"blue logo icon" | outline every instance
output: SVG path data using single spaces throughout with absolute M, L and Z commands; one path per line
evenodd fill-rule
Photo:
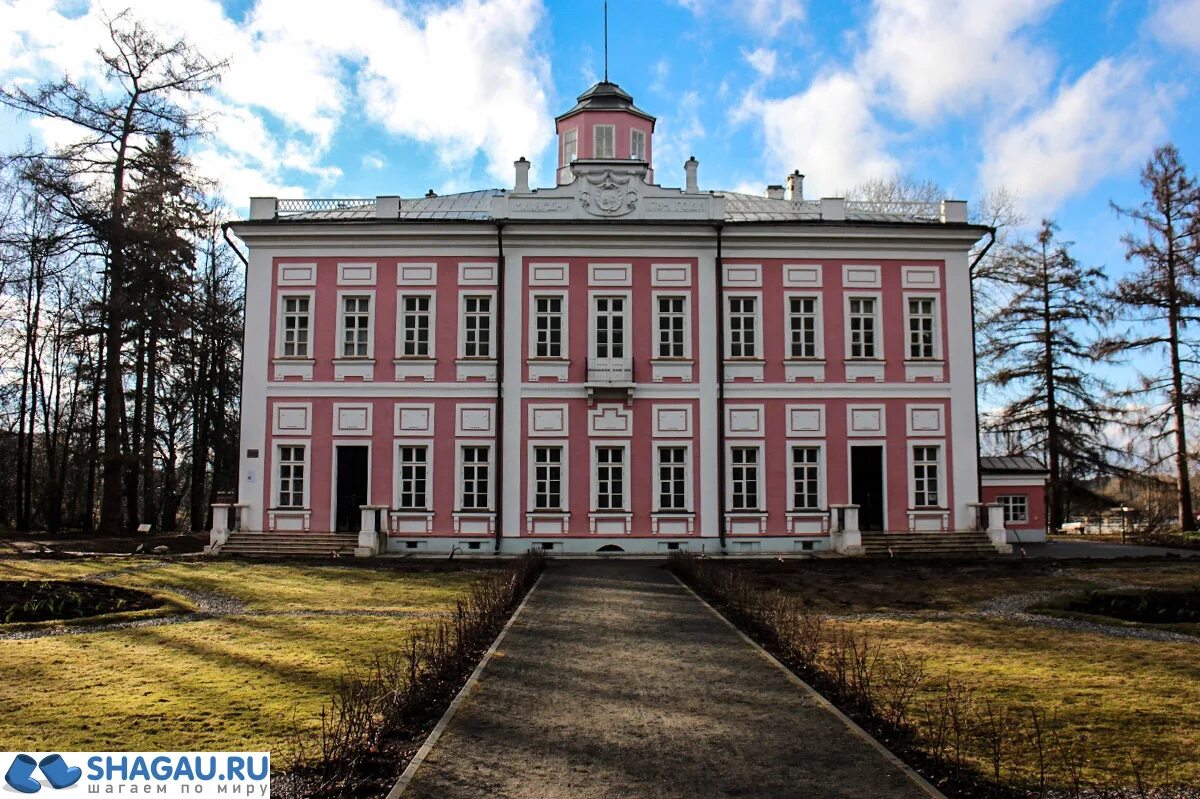
M 52 787 L 56 789 L 68 788 L 73 785 L 80 779 L 82 772 L 80 768 L 68 766 L 60 754 L 52 754 L 42 759 L 39 763 L 27 754 L 17 754 L 5 775 L 5 782 L 16 791 L 29 794 L 38 792 L 42 787 L 40 783 L 32 777 L 35 767 L 40 768 Z

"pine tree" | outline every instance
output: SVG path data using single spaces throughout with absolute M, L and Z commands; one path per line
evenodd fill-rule
M 1104 276 L 1097 268 L 1084 268 L 1070 255 L 1070 244 L 1056 240 L 1054 222 L 1044 220 L 1035 241 L 1012 244 L 1008 272 L 992 276 L 1005 282 L 1011 290 L 1007 303 L 993 311 L 984 322 L 987 337 L 982 355 L 989 366 L 984 378 L 1006 398 L 1003 406 L 987 422 L 988 431 L 1006 441 L 1018 453 L 1044 457 L 1049 469 L 1048 522 L 1051 529 L 1060 527 L 1065 519 L 1066 489 L 1071 482 L 1106 468 L 1112 449 L 1105 439 L 1103 428 L 1113 417 L 1113 409 L 1103 401 L 1108 389 L 1095 373 L 1094 344 L 1104 320 L 1099 312 Z

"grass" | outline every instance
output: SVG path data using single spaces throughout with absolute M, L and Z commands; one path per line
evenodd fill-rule
M 854 631 L 868 634 L 890 651 L 903 650 L 927 657 L 930 676 L 961 681 L 971 686 L 977 701 L 989 700 L 1012 707 L 1038 706 L 1052 713 L 1058 724 L 1086 739 L 1092 776 L 1104 773 L 1132 782 L 1132 760 L 1170 767 L 1170 779 L 1200 785 L 1200 763 L 1194 755 L 1200 747 L 1200 644 L 1159 642 L 1033 626 L 1016 620 L 960 616 L 988 598 L 1031 591 L 1097 588 L 1097 580 L 1153 587 L 1186 588 L 1200 585 L 1200 563 L 1135 561 L 1125 562 L 999 562 L 925 565 L 901 562 L 742 564 L 760 584 L 801 596 L 812 608 L 837 616 Z M 918 704 L 932 704 L 932 691 L 918 696 Z M 921 617 L 920 610 L 942 611 L 935 616 Z M 906 613 L 887 618 L 892 610 Z
M 6 722 L 0 729 L 0 748 L 11 750 L 270 750 L 286 765 L 288 739 L 294 731 L 316 729 L 321 709 L 349 667 L 367 665 L 374 653 L 402 649 L 421 618 L 295 615 L 242 615 L 188 623 L 0 642 L 0 701 L 6 709 Z M 235 596 L 257 611 L 300 613 L 324 610 L 400 610 L 423 614 L 450 610 L 482 573 L 467 569 L 441 573 L 395 569 L 202 561 L 171 563 L 160 569 L 131 572 L 110 579 L 113 584 L 155 589 L 170 595 L 172 588 L 190 588 Z M 118 568 L 109 561 L 0 561 L 0 577 L 32 571 L 43 577 L 77 577 Z

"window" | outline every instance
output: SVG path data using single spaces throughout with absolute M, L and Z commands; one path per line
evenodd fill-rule
M 658 481 L 659 509 L 665 511 L 682 511 L 687 509 L 687 482 L 686 467 L 687 449 L 683 447 L 658 447 Z
M 1004 518 L 1005 523 L 1020 522 L 1026 522 L 1028 519 L 1028 495 L 1020 494 L 1022 495 L 1003 495 L 997 497 L 997 502 L 1003 506 Z
M 563 296 L 536 296 L 534 300 L 534 356 L 540 358 L 563 358 Z
M 631 132 L 631 159 L 638 161 L 646 161 L 646 135 L 644 131 L 634 129 Z
M 367 357 L 369 353 L 370 321 L 370 296 L 343 297 L 343 339 L 341 355 L 348 358 L 361 357 Z
M 465 511 L 476 511 L 490 509 L 489 492 L 490 467 L 489 462 L 489 446 L 464 446 L 461 450 L 461 509 Z
M 930 298 L 908 299 L 909 358 L 914 359 L 933 359 L 936 353 L 935 342 L 935 301 Z
M 596 456 L 596 510 L 624 510 L 624 473 L 625 451 L 624 447 L 597 447 L 595 452 Z
M 431 295 L 411 295 L 401 297 L 401 345 L 400 354 L 405 357 L 429 357 L 431 343 Z
M 792 448 L 792 476 L 793 510 L 806 510 L 819 509 L 820 505 L 819 487 L 820 473 L 820 448 L 798 446 Z
M 850 345 L 850 358 L 876 358 L 876 301 L 872 298 L 850 298 L 849 303 Z
M 939 505 L 939 446 L 914 446 L 913 454 L 914 507 L 931 507 Z
M 619 359 L 624 357 L 625 342 L 624 319 L 625 300 L 621 297 L 596 297 L 595 301 L 595 358 L 600 359 Z
M 818 358 L 817 338 L 818 320 L 817 297 L 789 297 L 788 302 L 788 310 L 790 337 L 789 352 L 790 358 Z
M 292 507 L 297 508 L 304 507 L 305 451 L 305 446 L 301 445 L 279 446 L 278 487 L 278 506 L 282 508 Z
M 659 297 L 657 303 L 658 314 L 657 319 L 658 335 L 657 358 L 681 358 L 685 356 L 686 317 L 685 312 L 686 299 L 682 297 Z
M 758 471 L 759 451 L 757 447 L 732 447 L 730 463 L 732 499 L 731 505 L 733 510 L 756 510 L 758 506 Z
M 399 450 L 399 508 L 403 510 L 428 510 L 428 448 L 424 446 L 401 446 Z
M 563 140 L 563 165 L 569 167 L 572 162 L 578 159 L 578 129 L 570 129 L 564 133 Z
M 562 506 L 562 446 L 538 446 L 533 449 L 534 461 L 534 510 L 560 510 Z
M 594 145 L 593 158 L 598 159 L 611 159 L 615 158 L 615 135 L 614 126 L 610 125 L 596 125 L 593 130 L 594 136 Z
M 463 357 L 468 358 L 491 358 L 491 296 L 464 296 L 463 301 Z
M 730 297 L 729 302 L 729 308 L 730 356 L 734 358 L 755 358 L 757 354 L 756 333 L 757 314 L 756 309 L 756 297 Z
M 309 307 L 310 301 L 309 297 L 290 296 L 283 298 L 283 330 L 282 353 L 284 357 L 305 358 L 309 356 L 309 330 L 310 326 Z

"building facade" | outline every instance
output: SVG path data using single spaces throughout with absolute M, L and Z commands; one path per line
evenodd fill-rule
M 517 551 L 535 547 L 558 552 L 786 552 L 829 549 L 856 552 L 861 531 L 942 531 L 980 529 L 969 251 L 987 229 L 969 224 L 963 202 L 884 209 L 834 198 L 806 201 L 798 172 L 760 196 L 699 189 L 698 163 L 688 160 L 682 190 L 652 183 L 653 119 L 614 84 L 601 82 L 558 119 L 556 186 L 530 189 L 528 161 L 516 161 L 514 188 L 410 199 L 384 195 L 370 200 L 252 200 L 250 219 L 232 226 L 249 250 L 239 496 L 227 526 L 221 512 L 213 542 L 224 542 L 228 525 L 247 535 L 260 531 L 360 532 L 360 551 Z

